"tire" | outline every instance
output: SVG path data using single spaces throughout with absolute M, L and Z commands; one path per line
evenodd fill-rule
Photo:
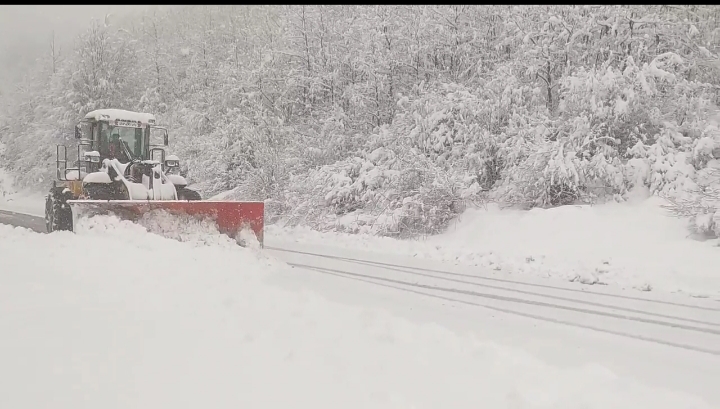
M 53 187 L 46 197 L 45 216 L 46 229 L 48 233 L 52 233 L 54 231 L 72 231 L 73 229 L 72 211 L 67 203 L 68 197 L 67 195 L 63 194 L 64 187 Z
M 182 187 L 184 188 L 177 188 L 177 192 L 178 200 L 189 201 L 198 201 L 202 200 L 200 194 L 196 191 L 189 189 Z

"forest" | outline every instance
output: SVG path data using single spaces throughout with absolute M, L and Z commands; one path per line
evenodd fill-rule
M 720 234 L 720 10 L 718 6 L 601 5 L 597 6 L 298 5 L 290 6 L 165 6 L 112 20 L 92 21 L 71 47 L 59 49 L 52 41 L 15 88 L 0 95 L 0 166 L 15 174 L 19 185 L 46 190 L 55 174 L 55 144 L 73 144 L 74 125 L 91 109 L 116 108 L 154 113 L 170 131 L 170 150 L 181 158 L 181 172 L 198 186 L 204 198 L 223 193 L 227 198 L 265 200 L 269 220 L 318 228 L 406 237 L 437 233 L 468 206 L 491 202 L 522 209 L 625 200 L 639 188 L 670 199 L 676 214 L 691 218 L 695 229 Z

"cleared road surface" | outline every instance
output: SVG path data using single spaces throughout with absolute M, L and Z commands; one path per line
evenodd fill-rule
M 36 216 L 13 212 L 0 209 L 0 223 L 14 226 L 27 228 L 39 233 L 46 233 L 46 228 L 44 218 Z

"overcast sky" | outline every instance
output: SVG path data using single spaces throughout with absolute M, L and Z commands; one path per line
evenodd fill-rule
M 65 38 L 71 37 L 88 27 L 91 18 L 103 19 L 107 13 L 120 14 L 149 7 L 144 5 L 0 5 L 0 44 L 5 45 L 25 41 L 34 41 L 48 38 L 54 29 L 61 36 Z
M 92 18 L 103 20 L 106 14 L 120 15 L 132 11 L 141 10 L 152 6 L 140 5 L 0 5 L 0 90 L 17 79 L 24 69 L 42 53 L 49 52 L 49 45 L 54 30 L 57 43 L 71 44 L 76 36 L 88 27 Z M 70 49 L 67 44 L 63 49 Z

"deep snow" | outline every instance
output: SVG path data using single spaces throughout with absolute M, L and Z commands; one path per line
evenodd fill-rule
M 701 241 L 691 238 L 685 220 L 671 216 L 662 206 L 667 202 L 654 196 L 649 198 L 639 197 L 631 202 L 596 205 L 572 206 L 526 211 L 500 209 L 495 205 L 467 210 L 444 234 L 417 240 L 398 240 L 367 235 L 314 231 L 307 228 L 287 228 L 277 225 L 268 227 L 266 236 L 280 241 L 333 246 L 445 261 L 466 265 L 480 266 L 500 274 L 517 274 L 556 278 L 588 284 L 605 284 L 643 291 L 685 292 L 695 296 L 720 298 L 720 250 L 717 239 Z
M 599 364 L 558 367 L 533 357 L 528 352 L 461 335 L 439 325 L 409 322 L 380 309 L 335 303 L 300 288 L 280 288 L 270 283 L 281 276 L 294 277 L 299 273 L 257 251 L 239 247 L 226 238 L 194 240 L 191 233 L 181 242 L 147 233 L 143 227 L 109 217 L 97 217 L 83 222 L 77 234 L 58 232 L 46 235 L 0 224 L 0 311 L 0 407 L 217 407 L 357 407 L 452 408 L 475 407 L 510 408 L 710 408 L 697 397 L 642 385 L 633 379 L 621 378 Z
M 547 277 L 595 285 L 606 284 L 643 291 L 680 292 L 699 297 L 720 298 L 720 239 L 702 241 L 692 238 L 688 228 L 688 221 L 673 216 L 663 206 L 668 202 L 656 196 L 648 196 L 647 191 L 637 190 L 629 202 L 597 205 L 570 206 L 526 211 L 500 209 L 492 203 L 484 208 L 472 208 L 456 219 L 446 233 L 417 240 L 399 240 L 362 234 L 351 234 L 315 231 L 305 227 L 286 228 L 279 224 L 266 226 L 266 238 L 280 243 L 287 242 L 336 246 L 341 248 L 362 249 L 379 253 L 409 256 L 481 267 L 499 274 L 520 274 L 535 277 Z M 15 189 L 12 174 L 0 168 L 0 209 L 40 216 L 44 216 L 44 194 L 37 191 Z M 179 238 L 178 233 L 165 230 L 163 234 Z M 214 198 L 219 201 L 225 195 L 221 194 Z
M 640 291 L 680 292 L 699 297 L 720 298 L 720 239 L 699 241 L 690 235 L 687 221 L 673 216 L 663 206 L 667 202 L 656 196 L 648 197 L 637 191 L 637 197 L 627 203 L 611 203 L 593 206 L 572 206 L 526 211 L 500 209 L 495 205 L 470 209 L 454 221 L 446 233 L 419 240 L 402 240 L 359 234 L 314 231 L 306 227 L 287 228 L 279 225 L 266 226 L 266 240 L 335 246 L 340 248 L 361 249 L 386 254 L 403 255 L 480 267 L 502 275 L 515 274 L 536 277 L 545 277 L 596 285 L 608 285 Z M 18 192 L 13 189 L 10 176 L 0 170 L 0 182 L 4 183 L 4 195 L 0 195 L 0 209 L 42 216 L 44 212 L 43 194 L 29 191 Z

